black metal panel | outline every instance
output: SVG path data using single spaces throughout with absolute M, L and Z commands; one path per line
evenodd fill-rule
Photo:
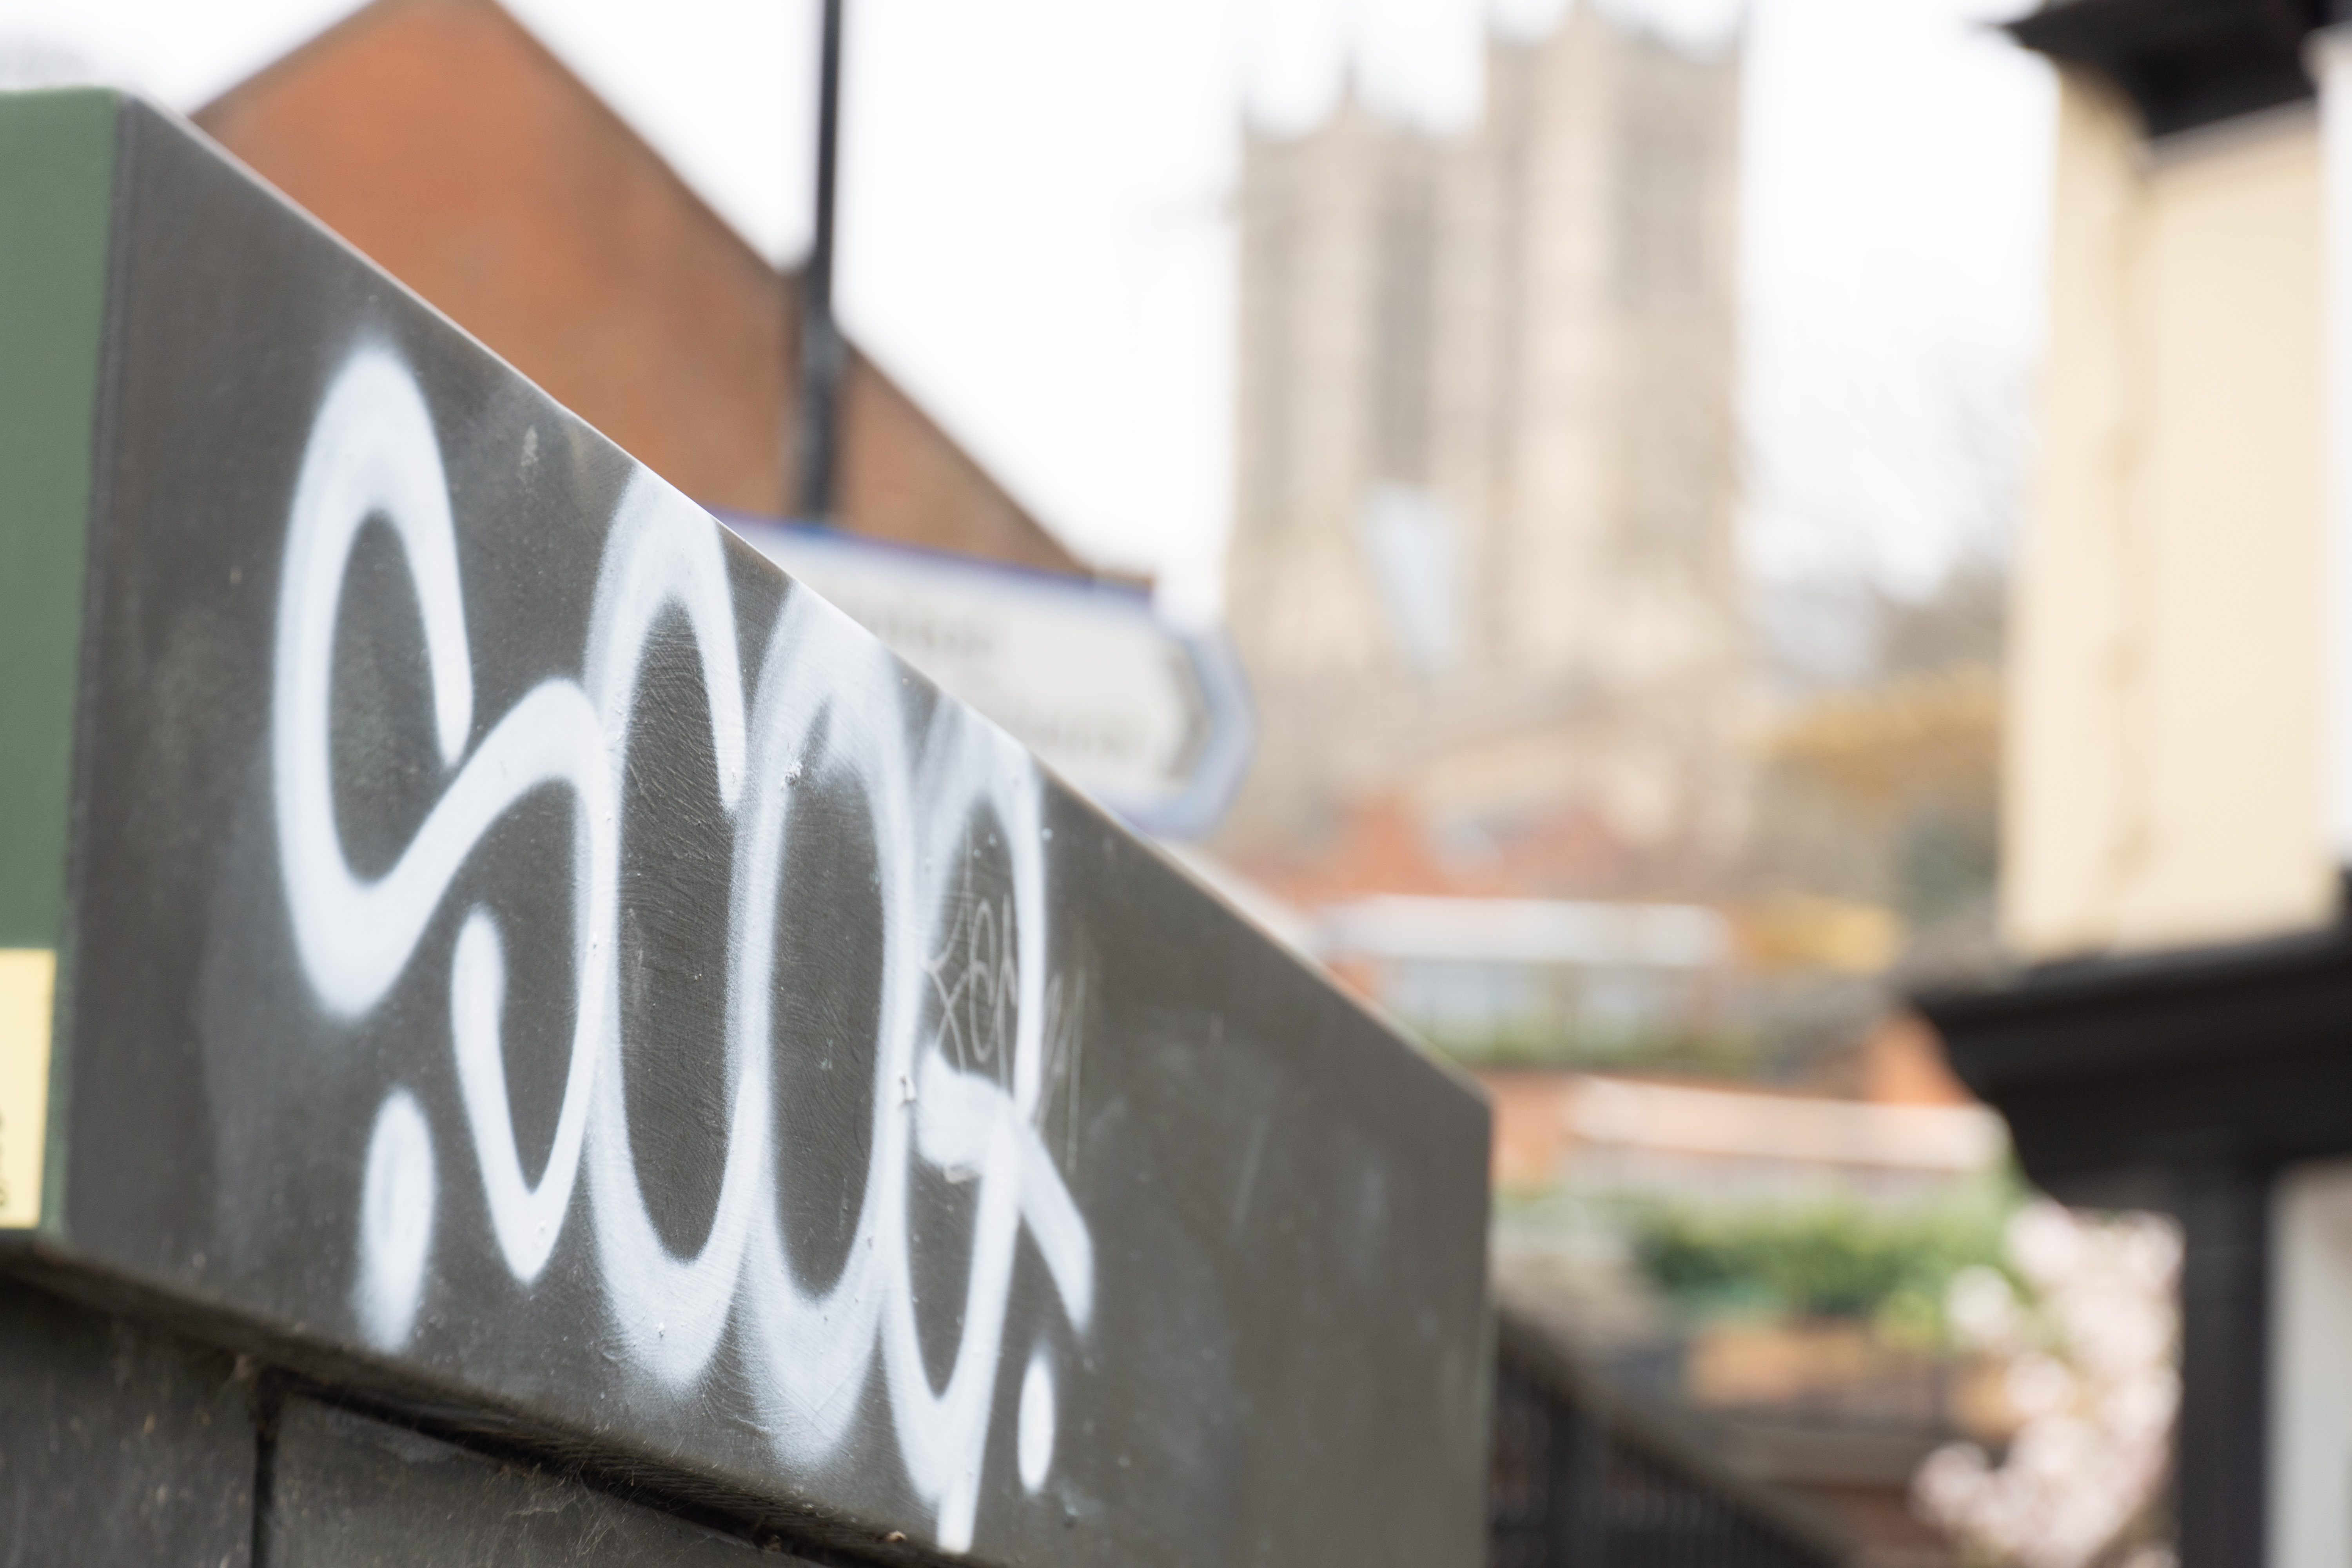
M 26 1263 L 77 1274 L 368 1397 L 747 1518 L 789 1509 L 832 1539 L 1045 1563 L 1427 1563 L 1471 1557 L 1482 1527 L 1486 1111 L 1474 1096 L 1018 751 L 177 122 L 133 103 L 124 121 L 98 471 L 92 636 L 52 1131 L 66 1173 Z
M 2322 0 L 2058 0 L 2008 26 L 2024 46 L 2061 60 L 2093 66 L 2105 73 L 2133 100 L 2152 137 L 2311 98 L 2315 89 L 2302 61 L 2303 39 L 2325 19 Z
M 0 1279 L 0 1563 L 104 1568 L 245 1568 L 250 1558 L 256 1446 L 247 1397 L 231 1358 L 65 1302 L 18 1283 Z
M 1506 1318 L 1498 1360 L 1490 1501 L 1492 1568 L 1822 1568 L 1844 1562 L 1850 1552 L 1831 1527 L 1729 1472 L 1654 1419 L 1643 1418 L 1584 1374 L 1532 1329 Z
M 641 1564 L 675 1564 L 678 1568 L 807 1568 L 803 1559 L 766 1551 L 744 1538 L 723 1535 L 608 1495 L 558 1471 L 471 1452 L 404 1429 L 299 1397 L 288 1400 L 278 1415 L 261 1539 L 268 1568 L 635 1568 Z
M 2225 1164 L 2181 1172 L 2183 1251 L 2181 1273 L 2181 1399 L 2177 1438 L 2175 1504 L 2179 1560 L 2185 1568 L 2215 1568 L 2265 1560 L 2267 1484 L 2271 1183 L 2268 1174 Z

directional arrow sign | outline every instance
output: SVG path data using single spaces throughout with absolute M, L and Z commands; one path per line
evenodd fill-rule
M 723 512 L 726 521 L 766 556 L 842 609 L 941 687 L 990 717 L 1059 772 L 1146 832 L 1178 838 L 1204 837 L 1223 816 L 1247 765 L 1254 745 L 1254 720 L 1238 661 L 1222 631 L 1183 631 L 1160 616 L 1141 588 L 1073 579 L 914 547 L 867 540 L 824 528 Z

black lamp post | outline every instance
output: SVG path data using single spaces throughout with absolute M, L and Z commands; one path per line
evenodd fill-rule
M 802 276 L 799 371 L 801 397 L 797 510 L 805 521 L 833 522 L 838 508 L 839 405 L 847 353 L 834 313 L 833 292 L 839 117 L 842 0 L 824 0 L 814 240 Z

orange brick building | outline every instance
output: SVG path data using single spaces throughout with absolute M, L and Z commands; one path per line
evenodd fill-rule
M 694 499 L 712 507 L 784 516 L 795 493 L 799 301 L 795 279 L 775 269 L 699 199 L 635 132 L 494 0 L 377 0 L 197 111 L 196 121 L 239 157 L 589 422 Z M 858 532 L 1066 573 L 1087 570 L 888 378 L 853 348 L 842 404 L 841 524 Z

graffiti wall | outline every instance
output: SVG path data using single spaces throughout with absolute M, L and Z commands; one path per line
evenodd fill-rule
M 67 923 L 61 938 L 43 1226 L 4 1256 L 97 1281 L 216 1337 L 263 1346 L 378 1407 L 572 1457 L 728 1515 L 793 1517 L 820 1536 L 989 1562 L 1199 1563 L 1467 1562 L 1482 1534 L 1484 1112 L 1472 1097 L 859 629 L 181 128 L 134 104 L 121 117 L 94 465 Z

